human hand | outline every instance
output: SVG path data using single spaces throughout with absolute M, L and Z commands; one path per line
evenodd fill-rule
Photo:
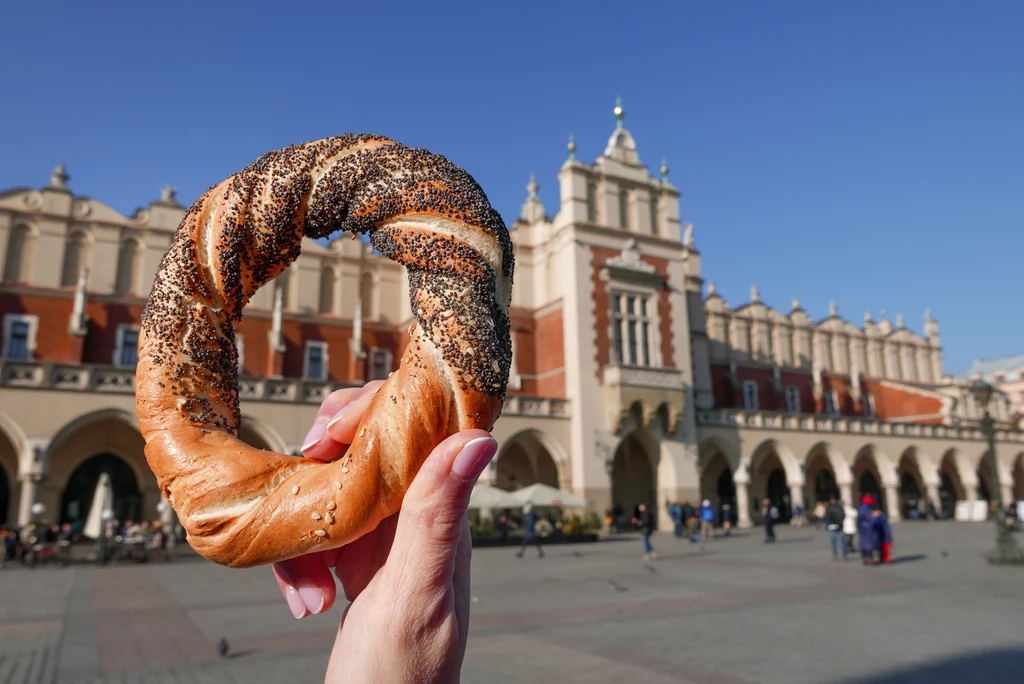
M 337 596 L 333 568 L 350 603 L 343 616 L 328 667 L 327 682 L 458 682 L 468 634 L 471 542 L 465 511 L 474 482 L 496 451 L 497 443 L 482 429 L 454 434 L 433 450 L 416 477 L 404 499 L 400 513 L 383 521 L 375 530 L 341 549 L 310 554 L 274 565 L 275 576 L 293 614 L 299 618 L 329 610 Z M 339 457 L 353 438 L 360 419 L 380 383 L 372 383 L 363 388 L 337 391 L 324 402 L 303 451 L 306 457 L 327 461 Z

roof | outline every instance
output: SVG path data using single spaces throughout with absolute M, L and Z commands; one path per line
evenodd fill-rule
M 989 381 L 995 373 L 1004 374 L 1002 381 L 1015 381 L 1024 380 L 1024 353 L 990 360 L 975 360 L 973 364 L 967 373 L 968 376 L 982 376 Z

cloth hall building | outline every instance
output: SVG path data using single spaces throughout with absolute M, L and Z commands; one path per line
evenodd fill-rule
M 837 494 L 849 501 L 865 492 L 876 493 L 894 520 L 921 496 L 958 517 L 982 519 L 995 482 L 972 395 L 944 372 L 939 327 L 929 314 L 919 335 L 900 319 L 850 323 L 833 306 L 827 319 L 814 321 L 794 299 L 788 311 L 770 307 L 753 288 L 748 303 L 731 306 L 705 281 L 693 225 L 680 222 L 679 195 L 664 166 L 653 176 L 642 163 L 619 106 L 605 152 L 591 164 L 575 158 L 574 144 L 557 175 L 561 204 L 549 216 L 531 179 L 521 214 L 511 227 L 518 262 L 512 306 L 513 366 L 506 405 L 494 431 L 501 449 L 482 479 L 510 490 L 540 481 L 583 497 L 595 512 L 614 504 L 630 512 L 640 501 L 655 504 L 664 527 L 667 501 L 704 498 L 733 505 L 741 527 L 760 522 L 759 502 L 768 496 L 788 515 L 794 506 Z M 61 166 L 45 187 L 0 191 L 0 345 L 0 523 L 26 523 L 36 514 L 56 522 L 85 518 L 100 472 L 111 474 L 118 519 L 169 516 L 143 454 L 133 397 L 138 323 L 153 276 L 185 211 L 171 190 L 128 217 L 91 198 L 75 195 Z M 326 245 L 307 240 L 298 261 L 252 299 L 238 330 L 244 440 L 261 448 L 296 454 L 321 402 L 333 389 L 387 376 L 401 355 L 402 333 L 411 319 L 404 270 L 357 241 L 338 239 Z M 997 422 L 998 481 L 1005 501 L 1024 497 L 1024 441 L 1004 401 L 991 407 Z

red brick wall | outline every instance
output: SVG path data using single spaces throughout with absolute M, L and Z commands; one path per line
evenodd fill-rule
M 537 318 L 534 339 L 534 346 L 536 350 L 536 375 L 552 372 L 551 374 L 541 378 L 535 382 L 535 396 L 558 398 L 565 398 L 566 394 L 564 366 L 565 367 L 563 313 L 562 307 Z M 564 369 L 560 372 L 554 373 L 557 369 Z M 524 381 L 524 392 L 526 387 Z
M 937 397 L 900 388 L 878 381 L 868 381 L 864 383 L 874 398 L 876 415 L 881 419 L 888 420 L 904 417 L 934 415 L 939 414 L 942 409 L 942 400 Z M 942 418 L 919 419 L 914 422 L 926 424 L 942 424 Z

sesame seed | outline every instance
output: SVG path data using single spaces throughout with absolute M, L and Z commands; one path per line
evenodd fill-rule
M 332 501 L 327 504 L 327 509 L 328 511 L 332 511 L 336 509 L 336 503 Z
M 299 485 L 294 485 L 291 490 L 293 494 L 294 495 L 299 493 L 300 489 Z
M 335 516 L 331 513 L 327 513 L 326 518 L 327 523 L 332 525 L 335 521 Z
M 318 537 L 323 537 L 327 536 L 327 531 L 324 529 L 317 529 L 314 534 Z
M 335 482 L 335 485 L 337 490 L 341 490 L 342 489 L 342 485 L 341 482 Z
M 313 521 L 318 521 L 322 518 L 319 514 L 314 512 L 311 517 Z
M 343 467 L 342 469 L 342 473 L 348 473 L 349 471 L 350 470 L 346 467 Z

